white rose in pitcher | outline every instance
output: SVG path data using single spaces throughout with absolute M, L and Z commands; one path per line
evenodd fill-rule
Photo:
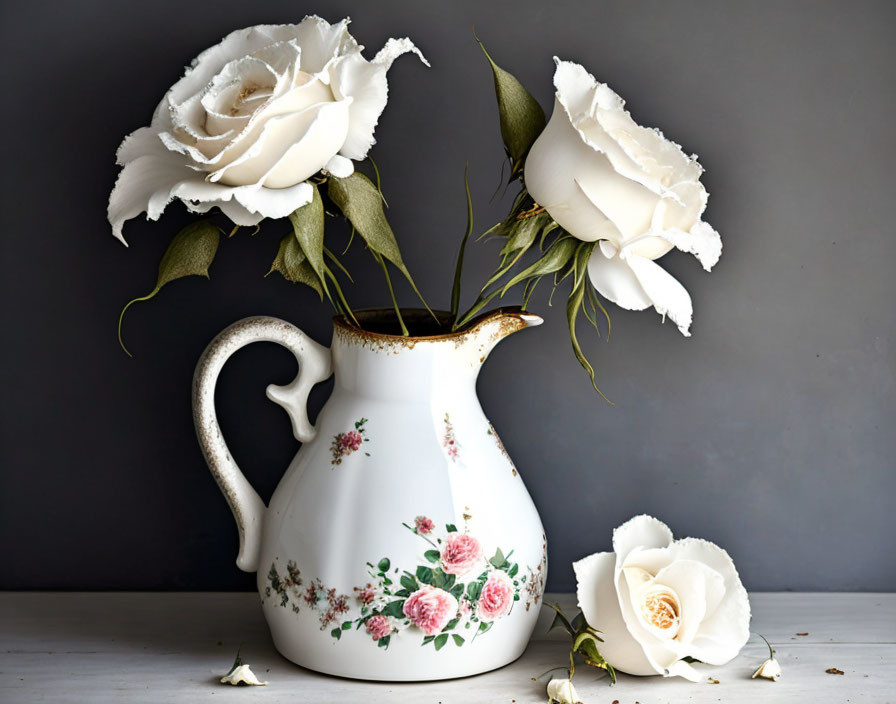
M 578 602 L 587 624 L 601 633 L 600 653 L 615 669 L 634 675 L 680 676 L 698 682 L 702 676 L 685 658 L 692 658 L 711 665 L 723 665 L 735 657 L 749 638 L 750 608 L 747 593 L 727 552 L 711 542 L 690 538 L 674 540 L 670 529 L 657 519 L 643 515 L 632 518 L 613 532 L 613 552 L 596 553 L 573 564 L 576 576 Z
M 596 81 L 581 65 L 555 59 L 555 106 L 550 121 L 531 147 L 524 169 L 526 187 L 534 200 L 545 209 L 558 224 L 576 238 L 588 242 L 599 241 L 588 264 L 589 277 L 599 293 L 623 308 L 640 311 L 652 306 L 663 316 L 668 315 L 683 334 L 688 335 L 692 317 L 692 301 L 685 288 L 654 261 L 675 248 L 694 254 L 708 272 L 718 262 L 722 245 L 718 232 L 700 219 L 709 197 L 699 180 L 703 170 L 695 156 L 687 156 L 678 145 L 666 139 L 660 131 L 639 126 L 624 108 L 625 102 L 607 85 Z
M 217 205 L 236 225 L 254 225 L 266 217 L 283 218 L 312 200 L 312 187 L 305 181 L 322 169 L 342 179 L 355 171 L 352 160 L 363 161 L 374 142 L 374 130 L 387 101 L 387 72 L 395 58 L 412 51 L 426 64 L 426 60 L 409 39 L 390 39 L 370 62 L 361 55 L 363 49 L 347 31 L 348 19 L 332 25 L 313 15 L 296 25 L 261 25 L 232 32 L 215 46 L 201 53 L 158 105 L 151 124 L 128 135 L 118 150 L 117 161 L 123 168 L 110 197 L 108 215 L 114 234 L 121 239 L 123 223 L 144 211 L 150 219 L 157 220 L 170 200 L 180 198 L 191 211 L 203 213 Z

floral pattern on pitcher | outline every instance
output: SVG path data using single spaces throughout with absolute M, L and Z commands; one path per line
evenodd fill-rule
M 287 564 L 287 577 L 281 577 L 276 568 L 275 563 L 271 565 L 268 575 L 269 586 L 265 588 L 265 596 L 270 597 L 276 593 L 280 598 L 280 607 L 290 606 L 293 613 L 300 614 L 300 604 L 303 603 L 317 611 L 322 630 L 338 619 L 339 616 L 348 612 L 349 596 L 337 594 L 336 589 L 328 589 L 316 578 L 302 590 L 303 580 L 295 561 L 290 560 Z
M 503 442 L 492 424 L 488 423 L 487 434 L 493 438 L 500 452 L 510 464 L 513 476 L 517 476 L 517 470 L 504 445 Z
M 508 615 L 524 592 L 528 611 L 533 594 L 536 604 L 543 591 L 545 557 L 536 569 L 520 577 L 520 565 L 511 561 L 513 550 L 506 554 L 499 548 L 488 558 L 476 536 L 447 523 L 443 532 L 436 536 L 434 520 L 422 515 L 403 526 L 430 545 L 423 554 L 424 562 L 415 566 L 412 571 L 393 566 L 388 556 L 367 565 L 371 581 L 353 589 L 357 616 L 338 621 L 350 611 L 348 595 L 339 595 L 316 580 L 304 591 L 298 569 L 293 561 L 288 562 L 286 579 L 281 579 L 273 563 L 268 577 L 272 585 L 265 590 L 265 595 L 279 594 L 281 606 L 289 606 L 299 614 L 301 601 L 318 610 L 322 630 L 333 623 L 330 635 L 338 641 L 346 631 L 361 631 L 380 647 L 387 648 L 393 635 L 402 632 L 419 634 L 422 646 L 432 645 L 437 652 L 451 641 L 458 648 L 490 630 L 497 621 Z
M 446 411 L 444 418 L 444 429 L 442 445 L 450 459 L 456 462 L 459 458 L 460 447 L 456 439 L 453 425 L 451 422 L 449 413 Z
M 346 432 L 339 433 L 334 436 L 331 446 L 331 452 L 332 458 L 331 465 L 334 467 L 342 463 L 343 459 L 348 456 L 359 450 L 364 442 L 369 442 L 369 438 L 365 435 L 365 426 L 367 419 L 362 417 L 360 420 L 354 423 L 354 429 Z M 365 452 L 365 456 L 370 456 L 370 452 Z
M 526 597 L 525 606 L 526 611 L 529 611 L 532 606 L 537 606 L 544 592 L 547 564 L 547 552 L 546 537 L 543 533 L 543 547 L 541 560 L 535 569 L 530 569 L 528 578 L 525 587 L 525 593 Z

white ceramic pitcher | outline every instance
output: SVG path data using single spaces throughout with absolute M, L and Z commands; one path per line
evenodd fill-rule
M 263 610 L 279 652 L 301 666 L 335 675 L 374 680 L 430 680 L 470 675 L 503 666 L 521 656 L 536 622 L 546 577 L 546 543 L 539 516 L 514 465 L 477 400 L 475 385 L 480 367 L 495 344 L 510 333 L 542 322 L 539 317 L 510 308 L 483 315 L 462 333 L 442 334 L 426 311 L 402 312 L 410 328 L 434 333 L 410 338 L 394 334 L 394 312 L 370 311 L 357 314 L 363 330 L 336 318 L 331 349 L 321 346 L 291 324 L 272 317 L 247 318 L 227 328 L 212 341 L 199 361 L 194 378 L 194 415 L 198 438 L 209 466 L 233 511 L 241 538 L 237 566 L 257 573 Z M 239 348 L 254 341 L 275 341 L 291 350 L 300 364 L 297 378 L 287 386 L 268 386 L 267 396 L 286 410 L 301 447 L 266 507 L 231 457 L 216 419 L 213 393 L 222 364 Z M 335 389 L 313 426 L 307 418 L 306 401 L 311 386 L 328 378 L 335 371 Z

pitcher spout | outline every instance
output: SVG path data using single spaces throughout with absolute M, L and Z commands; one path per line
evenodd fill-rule
M 480 362 L 484 362 L 486 357 L 499 342 L 506 337 L 520 330 L 542 324 L 544 320 L 539 316 L 528 312 L 519 307 L 504 307 L 483 314 L 473 320 L 465 331 L 476 343 L 480 352 Z

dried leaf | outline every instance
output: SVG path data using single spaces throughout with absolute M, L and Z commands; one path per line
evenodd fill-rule
M 511 176 L 516 175 L 522 168 L 523 160 L 537 137 L 545 127 L 546 121 L 544 111 L 532 95 L 526 90 L 515 76 L 496 65 L 480 40 L 476 39 L 489 62 L 493 72 L 495 89 L 498 103 L 501 135 L 512 165 Z
M 277 270 L 285 279 L 291 282 L 304 284 L 314 289 L 323 300 L 323 290 L 321 282 L 301 248 L 294 232 L 289 232 L 282 239 L 276 256 L 266 277 Z
M 133 299 L 125 305 L 120 314 L 118 325 L 118 341 L 127 354 L 131 355 L 123 343 L 121 332 L 123 317 L 130 306 L 137 302 L 151 299 L 168 283 L 177 279 L 193 275 L 208 277 L 208 270 L 216 254 L 222 230 L 210 220 L 200 220 L 185 227 L 175 235 L 165 252 L 159 264 L 156 284 L 153 290 L 147 295 Z

